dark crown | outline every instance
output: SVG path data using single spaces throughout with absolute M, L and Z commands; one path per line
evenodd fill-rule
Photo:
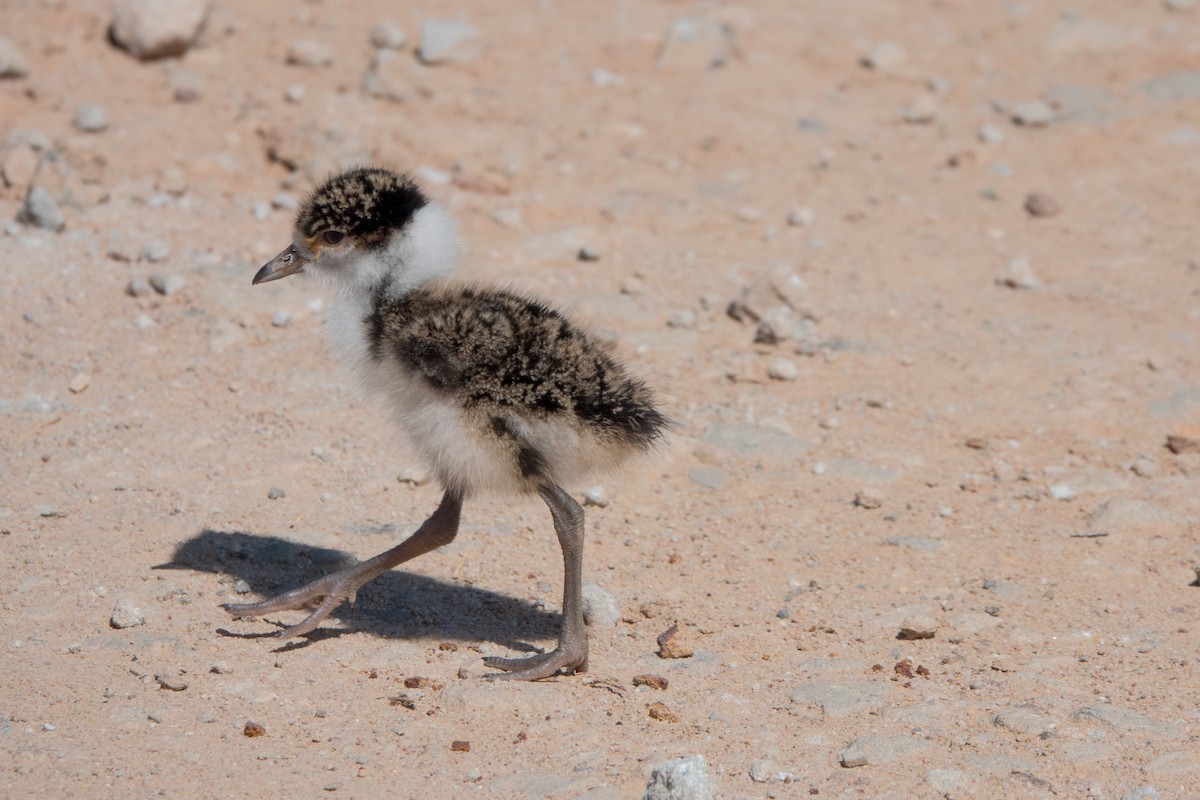
M 378 167 L 360 167 L 347 170 L 331 177 L 315 189 L 301 206 L 296 222 L 297 229 L 307 239 L 329 230 L 339 231 L 369 246 L 381 246 L 392 231 L 402 228 L 420 208 L 427 204 L 427 200 L 415 183 L 405 175 Z

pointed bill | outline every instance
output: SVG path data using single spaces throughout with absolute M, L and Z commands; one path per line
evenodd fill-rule
M 284 250 L 264 265 L 253 277 L 252 285 L 263 283 L 283 278 L 301 271 L 311 261 L 311 257 L 303 253 L 293 244 Z

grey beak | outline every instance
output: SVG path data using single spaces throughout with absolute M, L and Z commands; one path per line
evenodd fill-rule
M 255 275 L 252 280 L 252 285 L 263 283 L 283 278 L 303 270 L 305 266 L 311 262 L 311 257 L 304 254 L 293 244 L 284 250 L 264 265 Z

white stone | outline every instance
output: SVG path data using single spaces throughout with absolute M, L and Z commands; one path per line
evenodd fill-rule
M 904 48 L 890 41 L 883 41 L 873 46 L 861 59 L 861 63 L 864 67 L 881 72 L 894 72 L 901 68 L 907 61 L 907 54 Z
M 595 628 L 610 628 L 616 626 L 621 618 L 621 610 L 619 605 L 612 594 L 596 583 L 588 582 L 582 586 L 582 609 L 585 622 L 588 626 Z
M 288 49 L 286 58 L 287 64 L 313 68 L 330 66 L 333 62 L 333 53 L 332 48 L 323 42 L 307 39 L 292 41 Z
M 29 71 L 28 61 L 23 52 L 10 40 L 6 37 L 0 35 L 0 79 L 20 78 L 26 76 Z
M 419 59 L 426 64 L 466 63 L 481 55 L 483 44 L 481 34 L 476 28 L 460 20 L 429 20 L 422 25 L 419 52 Z
M 119 0 L 114 8 L 110 31 L 113 42 L 137 58 L 145 60 L 182 55 L 196 39 L 209 13 L 211 0 Z
M 704 755 L 697 755 L 676 759 L 655 766 L 652 770 L 642 800 L 711 800 L 714 796 L 714 787 L 707 774 L 707 765 Z
M 371 28 L 369 36 L 370 42 L 375 48 L 398 50 L 403 48 L 407 43 L 407 36 L 405 31 L 396 23 L 389 21 L 382 21 L 377 23 Z

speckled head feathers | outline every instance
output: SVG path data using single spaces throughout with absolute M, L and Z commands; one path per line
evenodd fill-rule
M 313 191 L 302 205 L 296 220 L 297 231 L 307 240 L 325 231 L 337 231 L 354 238 L 362 245 L 373 247 L 383 246 L 390 233 L 405 226 L 417 211 L 429 202 L 414 182 L 405 175 L 378 167 L 359 167 L 344 171 L 331 177 Z

